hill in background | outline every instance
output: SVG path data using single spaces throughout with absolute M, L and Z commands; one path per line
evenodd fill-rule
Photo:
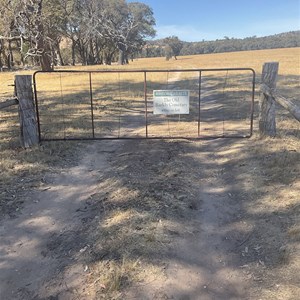
M 241 39 L 225 37 L 221 39 L 213 41 L 187 42 L 181 41 L 181 46 L 180 55 L 190 55 L 201 54 L 218 53 L 240 51 L 257 50 L 268 49 L 285 48 L 300 47 L 300 31 L 293 31 L 262 37 L 258 37 L 254 36 Z M 141 54 L 142 57 L 159 57 L 166 56 L 166 52 L 167 44 L 165 39 L 159 39 L 161 40 L 148 41 Z

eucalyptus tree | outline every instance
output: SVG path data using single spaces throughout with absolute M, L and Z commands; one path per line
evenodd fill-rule
M 129 55 L 141 49 L 146 38 L 155 36 L 154 26 L 155 22 L 151 8 L 145 4 L 137 2 L 129 3 L 125 0 L 0 0 L 1 7 L 0 12 L 0 66 L 2 57 L 9 67 L 13 61 L 13 49 L 22 54 L 20 60 L 29 59 L 40 64 L 43 70 L 51 70 L 54 65 L 63 63 L 60 48 L 63 40 L 63 45 L 71 45 L 71 62 L 75 65 L 77 55 L 83 64 L 96 64 L 105 63 L 110 64 L 119 51 L 119 61 L 122 65 L 127 62 Z
M 173 55 L 176 61 L 178 55 L 180 55 L 180 53 L 183 47 L 184 43 L 176 36 L 171 36 L 166 38 L 165 37 L 164 41 L 167 47 L 165 48 L 169 49 L 166 53 L 166 59 L 168 56 L 172 56 L 168 58 L 172 58 Z M 170 50 L 171 50 L 171 54 L 170 55 Z
M 127 17 L 120 28 L 118 37 L 117 44 L 119 51 L 119 64 L 128 63 L 128 55 L 140 50 L 145 43 L 145 39 L 151 37 L 155 37 L 155 31 L 153 27 L 155 25 L 155 21 L 152 9 L 147 5 L 143 3 L 137 2 L 133 2 L 128 4 L 128 12 Z
M 67 14 L 67 21 L 65 31 L 66 37 L 71 39 L 72 43 L 72 56 L 73 64 L 75 61 L 75 52 L 77 53 L 82 64 L 97 64 L 102 63 L 105 59 L 109 62 L 113 53 L 114 53 L 116 49 L 112 36 L 111 31 L 109 31 L 107 23 L 109 23 L 111 19 L 116 20 L 117 17 L 120 17 L 117 12 L 113 8 L 112 1 L 96 0 L 73 0 L 72 13 L 71 12 Z M 59 0 L 63 2 L 68 0 Z
M 105 44 L 111 47 L 113 46 L 121 51 L 125 48 L 124 43 L 121 42 L 124 40 L 124 32 L 127 20 L 129 15 L 129 11 L 128 6 L 125 0 L 83 0 L 86 1 L 95 1 L 98 7 L 94 12 L 86 17 L 87 21 L 87 27 L 89 35 L 100 38 Z
M 88 26 L 91 33 L 100 37 L 105 41 L 109 41 L 109 43 L 115 45 L 119 52 L 119 64 L 127 63 L 129 54 L 139 49 L 143 45 L 145 38 L 154 36 L 155 32 L 154 28 L 155 22 L 152 9 L 145 4 L 137 2 L 128 3 L 124 0 L 105 0 L 99 1 L 97 1 L 99 8 L 89 18 Z
M 48 45 L 51 53 L 47 54 L 51 56 L 51 63 L 54 65 L 64 65 L 64 64 L 60 49 L 61 42 L 65 34 L 65 27 L 66 19 L 64 13 L 64 11 L 60 5 L 60 0 L 43 0 L 42 19 L 43 26 L 44 32 L 44 38 Z
M 84 65 L 85 59 L 84 51 L 86 42 L 84 40 L 84 20 L 82 20 L 82 16 L 83 12 L 86 8 L 84 1 L 78 0 L 59 0 L 59 7 L 63 14 L 63 20 L 61 29 L 61 33 L 64 38 L 71 41 L 71 61 L 74 66 L 76 62 L 76 52 L 82 53 L 83 60 L 82 62 Z
M 129 20 L 129 24 L 126 38 L 127 48 L 128 54 L 140 51 L 145 44 L 146 39 L 151 37 L 152 39 L 156 33 L 154 29 L 155 24 L 155 20 L 152 9 L 144 3 L 137 2 L 133 2 L 128 4 L 130 13 Z M 119 59 L 122 60 L 122 57 Z
M 58 2 L 60 0 L 1 0 L 2 8 L 0 11 L 1 16 L 0 27 L 0 31 L 1 49 L 5 48 L 5 44 L 8 44 L 7 49 L 11 52 L 9 56 L 11 59 L 12 57 L 11 45 L 13 41 L 17 46 L 21 57 L 21 61 L 32 58 L 33 61 L 38 61 L 41 66 L 42 70 L 51 70 L 54 63 L 55 65 L 55 52 L 57 57 L 59 57 L 59 46 L 62 35 L 59 29 L 62 25 L 64 19 L 62 13 L 59 9 Z M 6 65 L 10 66 L 9 60 Z
M 20 0 L 21 6 L 20 10 L 16 18 L 17 27 L 20 33 L 29 43 L 29 47 L 25 57 L 31 57 L 38 58 L 42 69 L 47 71 L 52 69 L 51 62 L 51 54 L 50 39 L 46 36 L 45 31 L 45 16 L 43 13 L 43 0 Z

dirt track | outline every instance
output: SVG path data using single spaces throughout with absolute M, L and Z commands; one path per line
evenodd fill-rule
M 251 190 L 255 184 L 255 179 L 249 170 L 250 165 L 245 149 L 252 144 L 249 140 L 218 140 L 197 142 L 177 141 L 111 141 L 82 144 L 79 157 L 74 159 L 74 166 L 57 174 L 46 174 L 41 188 L 28 192 L 22 212 L 15 218 L 2 220 L 0 224 L 1 251 L 0 294 L 2 299 L 186 299 L 259 299 L 262 291 L 277 288 L 266 268 L 276 263 L 276 257 L 266 256 L 264 249 L 264 229 L 256 226 L 258 217 L 250 213 L 256 202 L 250 200 Z M 112 269 L 112 263 L 123 263 L 125 258 L 129 261 L 139 261 L 133 273 L 128 269 L 120 277 L 119 285 L 114 289 L 101 279 L 102 273 Z M 157 271 L 151 273 L 149 265 Z

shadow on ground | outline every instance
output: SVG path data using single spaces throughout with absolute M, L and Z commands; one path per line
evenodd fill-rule
M 266 172 L 258 165 L 269 153 L 251 151 L 253 140 L 217 140 L 198 142 L 176 141 L 122 141 L 96 142 L 81 149 L 86 156 L 78 165 L 64 174 L 49 178 L 47 184 L 52 188 L 37 194 L 46 193 L 45 199 L 52 202 L 51 208 L 41 199 L 37 199 L 42 203 L 38 210 L 10 221 L 2 221 L 0 273 L 10 275 L 1 279 L 1 294 L 10 296 L 12 291 L 14 299 L 67 299 L 68 295 L 73 299 L 94 292 L 96 299 L 129 291 L 131 296 L 153 299 L 164 299 L 169 296 L 175 299 L 235 299 L 257 296 L 262 289 L 272 289 L 277 279 L 271 276 L 290 262 L 285 252 L 295 241 L 288 239 L 286 232 L 293 223 L 300 209 L 299 204 L 284 206 L 276 210 L 262 206 L 261 198 L 277 194 L 273 187 L 278 185 L 293 186 L 298 192 L 296 172 L 285 177 L 284 184 L 280 178 L 273 178 L 266 187 Z M 155 290 L 151 290 L 151 268 L 158 270 L 161 285 Z M 281 279 L 281 284 L 298 285 L 299 276 L 291 278 L 287 275 L 286 279 Z M 191 274 L 181 273 L 175 265 L 191 270 Z M 174 275 L 183 277 L 175 286 L 171 279 Z M 293 151 L 291 160 L 296 161 L 300 154 Z M 24 249 L 15 255 L 10 251 L 18 247 Z M 89 192 L 85 187 L 89 184 L 94 185 Z M 78 286 L 83 278 L 87 285 Z M 244 286 L 240 286 L 240 279 L 246 280 Z M 101 158 L 105 157 L 105 163 L 97 163 Z M 40 221 L 35 225 L 34 218 Z M 142 270 L 147 273 L 141 277 Z

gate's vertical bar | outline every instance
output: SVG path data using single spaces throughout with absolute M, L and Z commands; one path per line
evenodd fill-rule
M 250 119 L 251 117 L 250 124 L 250 136 L 248 137 L 252 137 L 253 133 L 253 126 L 254 112 L 255 90 L 255 88 L 256 74 L 254 70 L 252 70 L 253 75 L 252 90 L 252 95 L 251 108 Z
M 37 73 L 36 71 L 33 75 L 33 82 L 34 94 L 36 110 L 37 123 L 38 131 L 39 142 L 41 142 L 41 133 L 40 122 L 39 109 L 37 95 L 36 79 L 36 75 Z
M 60 91 L 61 103 L 62 109 L 63 125 L 63 132 L 64 140 L 66 140 L 66 128 L 65 111 L 65 103 L 63 95 L 62 78 L 62 74 L 63 73 L 59 72 L 60 76 L 59 75 L 60 81 Z
M 202 72 L 200 69 L 199 74 L 199 80 L 198 87 L 199 85 L 198 98 L 198 138 L 200 135 L 200 124 L 201 120 L 200 116 L 201 112 L 201 92 L 202 76 Z
M 146 134 L 146 138 L 148 138 L 148 111 L 147 94 L 147 73 L 148 72 L 144 71 L 144 92 L 145 108 L 145 126 Z
M 91 112 L 92 128 L 92 135 L 94 139 L 95 137 L 94 121 L 93 103 L 93 98 L 92 83 L 91 72 L 89 72 L 89 76 L 90 92 L 90 98 L 91 108 Z

